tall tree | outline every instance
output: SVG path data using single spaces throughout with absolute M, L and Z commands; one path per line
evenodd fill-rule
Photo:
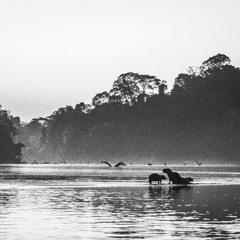
M 92 105 L 95 106 L 102 105 L 103 103 L 107 103 L 109 100 L 109 93 L 106 91 L 104 91 L 104 92 L 96 94 L 94 98 L 92 100 Z
M 216 68 L 221 68 L 226 65 L 229 65 L 231 61 L 229 57 L 223 54 L 220 54 L 220 53 L 216 55 L 211 57 L 204 61 L 200 67 L 201 73 L 203 75 L 208 74 L 210 71 L 215 69 Z
M 21 163 L 21 148 L 19 149 L 20 144 L 15 144 L 13 140 L 13 138 L 16 134 L 16 130 L 14 126 L 13 125 L 13 118 L 14 117 L 10 116 L 9 112 L 3 109 L 1 105 L 0 106 L 0 163 Z
M 139 88 L 137 84 L 137 80 L 136 76 L 138 76 L 134 73 L 130 72 L 129 73 L 121 74 L 118 78 L 113 84 L 113 86 L 110 92 L 111 100 L 113 96 L 118 98 L 121 99 L 121 102 L 124 103 L 132 104 L 133 100 L 137 96 L 139 92 Z

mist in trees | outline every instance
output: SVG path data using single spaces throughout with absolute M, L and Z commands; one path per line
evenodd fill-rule
M 23 158 L 29 163 L 34 161 L 43 162 L 47 161 L 54 162 L 98 162 L 102 160 L 118 158 L 138 162 L 145 159 L 151 159 L 156 162 L 172 161 L 181 163 L 186 160 L 216 160 L 220 162 L 227 162 L 239 161 L 240 155 L 240 70 L 230 64 L 230 58 L 223 54 L 218 54 L 206 60 L 198 67 L 189 67 L 186 73 L 180 73 L 176 78 L 172 90 L 167 93 L 167 82 L 154 76 L 140 74 L 131 72 L 122 74 L 114 81 L 111 89 L 95 95 L 92 100 L 92 104 L 79 103 L 75 107 L 69 106 L 59 109 L 47 117 L 34 119 L 28 124 L 18 128 L 19 138 L 27 147 Z M 12 139 L 8 139 L 10 147 Z
M 0 106 L 0 164 L 13 163 L 15 164 L 22 163 L 22 148 L 26 147 L 20 142 L 15 143 L 14 139 L 17 134 L 17 130 L 14 125 L 14 123 L 16 124 L 20 124 L 20 120 L 19 118 L 15 118 L 15 119 L 10 115 L 8 111 L 3 109 L 1 105 Z

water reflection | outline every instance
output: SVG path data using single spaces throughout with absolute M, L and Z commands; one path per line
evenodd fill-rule
M 237 228 L 239 228 L 239 204 L 238 195 L 232 196 L 233 191 L 236 192 L 240 188 L 226 189 L 217 188 L 215 192 L 215 186 L 209 191 L 201 187 L 197 187 L 183 186 L 179 187 L 173 186 L 152 186 L 150 187 L 143 187 L 129 188 L 125 187 L 111 188 L 100 188 L 96 189 L 92 188 L 28 188 L 18 189 L 2 189 L 0 197 L 0 206 L 1 212 L 0 223 L 2 227 L 0 231 L 1 235 L 7 237 L 4 239 L 25 239 L 26 235 L 36 240 L 36 232 L 38 235 L 37 239 L 62 239 L 63 236 L 69 239 L 78 239 L 81 235 L 84 239 L 129 238 L 144 238 L 169 237 L 169 239 L 183 239 L 221 237 L 225 239 L 236 239 L 240 236 Z M 217 200 L 220 196 L 219 202 L 231 200 L 228 208 L 222 209 L 222 205 L 217 205 L 215 201 L 212 203 L 215 194 Z M 224 191 L 226 195 L 217 195 L 214 193 Z M 203 195 L 206 201 L 203 201 Z M 232 215 L 232 219 L 228 217 Z
M 149 196 L 151 197 L 160 196 L 164 193 L 170 195 L 180 193 L 181 195 L 181 190 L 183 190 L 187 191 L 192 189 L 193 187 L 188 185 L 174 186 L 175 185 L 164 186 L 158 185 L 154 186 L 153 185 L 149 186 Z
M 61 169 L 54 179 L 55 168 L 48 170 L 49 179 L 40 168 L 38 172 L 42 178 L 29 178 L 30 175 L 37 172 L 37 168 L 33 168 L 29 171 L 21 169 L 23 175 L 29 177 L 22 180 L 17 180 L 22 183 L 17 185 L 15 180 L 9 180 L 6 176 L 2 177 L 0 188 L 0 236 L 4 239 L 35 239 L 113 239 L 117 238 L 128 239 L 208 239 L 240 239 L 240 185 L 194 185 L 184 186 L 160 185 L 136 184 L 124 185 L 132 177 L 131 173 L 121 172 L 121 179 L 109 170 L 97 173 L 93 171 L 87 180 L 85 170 L 80 174 L 72 169 Z M 91 187 L 84 181 L 93 182 L 92 178 L 99 182 Z M 16 169 L 15 173 L 5 169 L 3 174 L 18 174 Z M 64 178 L 58 178 L 64 175 L 69 170 L 71 174 Z M 143 172 L 136 172 L 135 176 L 143 175 Z M 139 181 L 139 176 L 134 181 Z

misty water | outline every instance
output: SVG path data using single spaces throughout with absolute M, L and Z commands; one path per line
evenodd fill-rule
M 107 165 L 0 165 L 0 238 L 13 240 L 56 239 L 196 239 L 240 239 L 240 166 L 169 166 L 172 170 L 177 171 L 183 176 L 190 176 L 194 178 L 193 184 L 186 186 L 169 185 L 167 180 L 163 181 L 161 187 L 155 184 L 150 186 L 148 182 L 148 176 L 152 173 L 161 173 L 164 166 L 160 165 L 149 166 L 131 165 L 120 168 L 109 168 Z

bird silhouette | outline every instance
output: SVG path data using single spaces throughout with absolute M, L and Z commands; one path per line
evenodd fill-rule
M 114 167 L 118 167 L 122 165 L 127 165 L 125 163 L 121 162 L 120 162 L 115 165 L 114 166 Z M 100 162 L 106 164 L 110 167 L 112 167 L 112 166 L 108 161 L 102 161 Z
M 105 163 L 106 164 L 110 167 L 112 167 L 112 166 L 109 162 L 105 161 L 101 161 L 101 163 Z
M 202 163 L 197 161 L 196 159 L 196 164 L 197 162 L 198 166 L 201 166 Z
M 122 165 L 127 165 L 125 163 L 121 162 L 117 163 L 114 167 L 118 167 Z

